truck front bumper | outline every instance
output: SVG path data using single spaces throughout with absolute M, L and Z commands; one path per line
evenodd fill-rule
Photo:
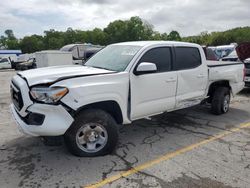
M 36 103 L 32 105 L 26 110 L 28 114 L 32 113 L 33 114 L 37 114 L 41 115 L 40 122 L 42 123 L 34 123 L 34 121 L 26 121 L 26 117 L 22 117 L 18 112 L 13 104 L 12 103 L 10 107 L 13 118 L 14 118 L 19 130 L 23 133 L 33 136 L 59 136 L 64 134 L 70 126 L 74 120 L 72 116 L 60 105 L 54 105 L 40 104 Z

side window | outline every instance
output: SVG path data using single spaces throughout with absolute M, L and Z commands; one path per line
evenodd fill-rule
M 2 58 L 1 60 L 0 58 L 0 63 L 4 63 L 8 62 L 8 59 L 6 58 Z
M 175 49 L 176 57 L 176 61 L 173 66 L 174 71 L 175 70 L 179 70 L 190 69 L 200 66 L 198 65 L 201 65 L 201 58 L 200 53 L 198 48 L 188 47 L 176 47 Z
M 172 60 L 171 53 L 171 49 L 168 47 L 158 47 L 160 48 L 155 48 L 148 51 L 143 55 L 139 62 L 139 63 L 144 62 L 146 62 L 155 63 L 157 67 L 157 72 L 163 72 L 170 71 L 171 69 L 171 58 Z

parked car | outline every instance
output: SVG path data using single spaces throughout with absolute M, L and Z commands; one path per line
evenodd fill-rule
M 0 57 L 0 69 L 11 69 L 12 68 L 12 64 L 10 58 L 8 57 Z
M 211 104 L 211 110 L 213 114 L 220 115 L 228 112 L 231 98 L 244 88 L 244 64 L 239 62 L 228 62 L 208 61 L 201 46 L 191 43 L 160 41 L 140 41 L 136 42 L 128 42 L 109 45 L 97 53 L 85 63 L 85 66 L 64 66 L 43 68 L 19 72 L 11 81 L 11 93 L 12 98 L 11 111 L 16 122 L 21 131 L 32 136 L 64 136 L 67 147 L 76 156 L 97 156 L 109 153 L 115 148 L 118 138 L 118 124 L 129 124 L 135 120 L 196 105 L 204 101 Z
M 85 63 L 90 57 L 103 48 L 103 46 L 88 44 L 70 44 L 61 48 L 60 51 L 68 52 L 72 52 L 73 60 L 73 64 L 77 64 L 81 65 Z
M 221 59 L 223 61 L 239 61 L 244 62 L 246 71 L 245 84 L 248 87 L 250 87 L 250 42 L 246 42 L 237 46 L 235 50 L 233 51 L 227 56 Z
M 245 63 L 246 74 L 245 81 L 245 86 L 250 87 L 250 59 L 248 59 Z
M 250 87 L 250 42 L 244 42 L 246 43 L 241 43 L 236 49 L 237 54 L 240 61 L 243 61 L 245 65 L 246 73 L 245 82 L 246 86 Z
M 214 48 L 214 51 L 218 58 L 220 59 L 227 56 L 233 51 L 234 51 L 237 45 L 238 44 L 232 44 L 228 45 L 218 46 Z
M 239 60 L 236 50 L 235 50 L 233 51 L 229 54 L 229 55 L 222 58 L 220 59 L 223 61 L 239 61 Z
M 218 61 L 219 59 L 215 53 L 211 48 L 204 46 L 203 49 L 204 52 L 207 60 Z
M 25 70 L 37 68 L 36 61 L 36 59 L 35 58 L 32 58 L 28 59 L 29 60 L 22 62 L 18 62 L 20 63 L 16 64 L 16 70 Z

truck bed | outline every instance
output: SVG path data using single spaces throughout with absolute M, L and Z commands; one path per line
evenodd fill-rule
M 229 81 L 232 88 L 232 94 L 234 95 L 240 91 L 244 85 L 244 72 L 242 71 L 244 68 L 244 64 L 240 62 L 234 62 L 214 61 L 207 61 L 207 65 L 209 69 L 209 80 L 210 84 L 211 82 L 227 80 Z

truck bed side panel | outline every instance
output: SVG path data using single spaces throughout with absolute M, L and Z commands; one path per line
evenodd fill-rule
M 217 63 L 213 65 L 212 64 L 208 64 L 209 70 L 209 85 L 214 82 L 219 81 L 224 81 L 222 80 L 229 81 L 232 91 L 233 96 L 243 89 L 244 85 L 243 76 L 244 78 L 244 71 L 243 73 L 244 66 L 243 64 L 238 62 L 233 62 L 235 63 L 229 63 L 231 64 L 225 63 L 221 64 Z

